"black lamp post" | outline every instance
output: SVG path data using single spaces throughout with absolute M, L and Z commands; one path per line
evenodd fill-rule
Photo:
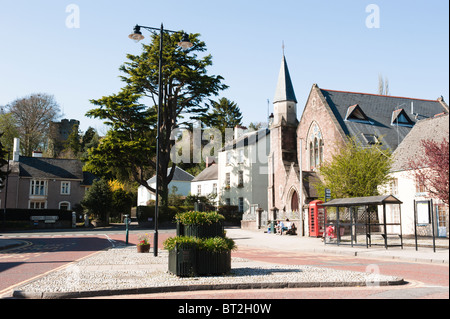
M 153 33 L 155 31 L 160 31 L 159 63 L 159 77 L 158 110 L 157 124 L 156 165 L 156 172 L 155 213 L 154 236 L 154 256 L 158 256 L 158 231 L 159 189 L 159 160 L 160 148 L 159 144 L 160 138 L 161 106 L 163 102 L 162 85 L 162 77 L 163 55 L 163 40 L 164 32 L 177 33 L 177 31 L 165 30 L 162 23 L 160 29 L 149 27 L 136 25 L 134 28 L 134 33 L 129 35 L 129 38 L 137 42 L 138 42 L 144 39 L 144 37 L 139 29 L 143 28 Z M 182 40 L 178 44 L 181 48 L 185 50 L 192 47 L 193 45 L 189 40 L 189 36 L 184 32 Z

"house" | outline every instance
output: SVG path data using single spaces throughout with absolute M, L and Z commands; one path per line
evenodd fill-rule
M 393 152 L 412 129 L 418 121 L 428 118 L 440 113 L 448 113 L 448 106 L 442 98 L 435 100 L 420 99 L 325 89 L 320 88 L 317 84 L 313 85 L 300 118 L 297 118 L 297 101 L 286 60 L 283 55 L 274 101 L 274 112 L 270 130 L 269 178 L 267 195 L 270 219 L 284 218 L 298 211 L 303 211 L 310 200 L 314 199 L 306 186 L 311 184 L 314 179 L 320 178 L 317 173 L 317 168 L 326 161 L 331 159 L 334 152 L 345 141 L 346 137 L 352 137 L 364 145 L 370 145 L 376 143 Z M 306 225 L 308 218 L 307 214 L 293 214 Z
M 211 198 L 214 197 L 213 201 L 217 207 L 219 201 L 218 194 L 218 164 L 214 163 L 211 164 L 207 163 L 207 167 L 198 175 L 192 180 L 191 185 L 191 195 L 203 196 Z
M 191 188 L 191 181 L 195 178 L 193 176 L 182 169 L 176 166 L 172 181 L 169 183 L 168 188 L 169 194 L 173 194 L 185 196 L 189 195 Z M 137 206 L 146 206 L 149 200 L 155 200 L 156 198 L 155 194 L 150 191 L 142 185 L 138 187 Z M 153 188 L 156 188 L 156 176 L 154 176 L 147 181 L 148 185 Z M 170 174 L 172 168 L 169 168 L 167 174 Z
M 238 206 L 239 211 L 245 214 L 251 211 L 253 207 L 257 207 L 267 210 L 267 174 L 268 170 L 267 163 L 267 158 L 270 148 L 269 130 L 265 128 L 258 131 L 246 132 L 244 128 L 238 126 L 235 130 L 235 135 L 233 140 L 225 144 L 224 148 L 218 152 L 218 186 L 219 200 L 220 204 Z
M 92 174 L 83 171 L 83 165 L 81 161 L 74 159 L 64 159 L 46 158 L 42 157 L 41 153 L 34 152 L 32 157 L 20 156 L 19 151 L 19 145 L 20 141 L 17 137 L 14 141 L 14 147 L 13 158 L 9 163 L 10 174 L 8 176 L 7 189 L 3 188 L 0 192 L 0 197 L 1 207 L 4 207 L 6 196 L 6 208 L 35 209 L 55 209 L 70 210 L 83 199 L 87 189 L 91 186 L 95 178 Z
M 443 204 L 440 200 L 436 199 L 418 184 L 415 179 L 414 174 L 409 165 L 410 160 L 418 157 L 422 157 L 424 151 L 421 140 L 432 140 L 436 142 L 440 142 L 449 138 L 449 113 L 418 121 L 413 128 L 400 144 L 393 154 L 394 160 L 391 171 L 392 182 L 388 187 L 383 190 L 385 194 L 389 193 L 393 195 L 403 202 L 401 209 L 402 233 L 406 235 L 414 235 L 415 231 L 414 222 L 414 203 L 421 205 L 425 204 L 425 215 L 421 216 L 420 208 L 418 211 L 417 230 L 418 236 L 432 236 L 431 212 L 434 214 L 436 224 L 435 231 L 435 235 L 441 237 L 448 237 L 449 231 L 449 221 L 448 206 Z M 395 207 L 387 207 L 389 215 L 398 216 L 401 212 Z M 432 198 L 433 207 L 429 213 L 428 202 Z

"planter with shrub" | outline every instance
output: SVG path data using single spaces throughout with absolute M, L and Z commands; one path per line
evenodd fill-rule
M 221 214 L 213 213 L 188 212 L 183 214 L 177 214 L 176 218 L 177 222 L 177 236 L 167 239 L 164 243 L 164 248 L 169 250 L 169 271 L 174 274 L 181 277 L 217 275 L 228 274 L 231 270 L 231 251 L 236 248 L 233 240 L 225 237 L 222 222 L 224 218 Z

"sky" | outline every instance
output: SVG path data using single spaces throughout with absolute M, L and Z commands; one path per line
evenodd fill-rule
M 366 0 L 327 0 L 315 1 L 293 0 L 188 0 L 139 0 L 129 1 L 107 0 L 18 0 L 12 1 L 0 0 L 0 107 L 32 93 L 45 93 L 53 95 L 63 111 L 63 118 L 79 120 L 83 133 L 90 126 L 105 134 L 107 129 L 100 120 L 87 118 L 86 112 L 95 107 L 88 101 L 117 93 L 124 86 L 119 68 L 126 60 L 126 54 L 140 54 L 143 47 L 127 38 L 136 24 L 159 28 L 162 22 L 167 29 L 200 34 L 213 58 L 213 64 L 208 70 L 209 75 L 221 75 L 229 88 L 213 99 L 225 97 L 238 104 L 243 114 L 244 125 L 254 122 L 266 122 L 268 113 L 273 112 L 273 101 L 283 54 L 282 43 L 298 102 L 298 117 L 300 117 L 313 83 L 324 89 L 371 93 L 377 93 L 379 76 L 389 80 L 390 95 L 433 100 L 443 96 L 445 101 L 449 102 L 449 2 L 445 0 Z M 148 42 L 150 34 L 143 30 Z

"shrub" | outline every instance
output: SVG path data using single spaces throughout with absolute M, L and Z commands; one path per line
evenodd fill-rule
M 210 212 L 208 213 L 204 212 L 190 211 L 183 213 L 179 213 L 175 215 L 175 220 L 180 223 L 184 225 L 201 225 L 217 223 L 224 220 L 225 218 L 224 216 L 215 212 Z
M 220 237 L 206 238 L 203 239 L 195 237 L 180 236 L 176 236 L 167 239 L 164 243 L 164 249 L 171 251 L 175 249 L 178 245 L 184 248 L 192 248 L 204 251 L 217 252 L 221 252 L 228 251 L 236 249 L 236 246 L 234 240 L 227 238 Z

